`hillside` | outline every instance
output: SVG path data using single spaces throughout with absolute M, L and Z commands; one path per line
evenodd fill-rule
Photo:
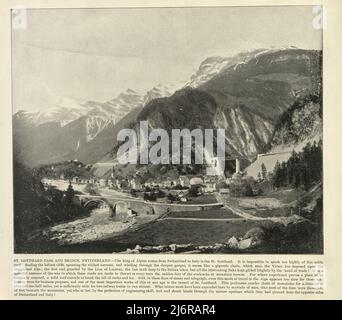
M 316 92 L 321 81 L 321 55 L 320 51 L 296 49 L 287 49 L 283 50 L 262 52 L 256 55 L 246 63 L 241 63 L 224 69 L 210 80 L 199 87 L 213 96 L 219 105 L 232 106 L 239 104 L 243 104 L 253 112 L 258 114 L 264 118 L 275 123 L 277 119 L 295 100 L 298 96 L 302 96 L 312 92 Z
M 301 99 L 296 100 L 294 104 L 283 114 L 276 124 L 275 129 L 269 143 L 266 148 L 267 152 L 259 155 L 257 159 L 246 169 L 246 174 L 256 178 L 261 170 L 261 165 L 264 164 L 268 172 L 273 172 L 277 162 L 281 163 L 287 161 L 291 156 L 293 151 L 300 152 L 308 143 L 313 144 L 314 142 L 318 143 L 323 137 L 322 108 L 322 103 L 320 97 L 316 95 L 309 95 Z
M 187 128 L 191 130 L 195 128 L 224 128 L 226 133 L 226 148 L 227 156 L 235 156 L 253 159 L 257 154 L 266 150 L 270 141 L 273 137 L 274 128 L 282 114 L 298 99 L 319 90 L 321 81 L 321 53 L 317 51 L 294 49 L 262 51 L 251 54 L 239 63 L 231 64 L 227 63 L 205 83 L 196 82 L 195 88 L 188 86 L 167 98 L 154 99 L 144 107 L 137 120 L 129 126 L 138 130 L 139 121 L 148 120 L 151 128 L 163 128 L 169 131 L 173 128 Z M 110 154 L 115 157 L 116 146 Z

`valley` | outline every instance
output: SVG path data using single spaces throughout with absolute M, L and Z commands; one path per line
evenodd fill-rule
M 252 50 L 229 57 L 210 57 L 204 60 L 189 81 L 181 85 L 158 85 L 143 93 L 128 89 L 113 99 L 103 102 L 63 98 L 57 105 L 37 113 L 19 111 L 13 115 L 13 154 L 17 171 L 14 183 L 16 200 L 15 217 L 17 232 L 16 247 L 18 252 L 171 253 L 323 253 L 322 166 L 323 131 L 321 87 L 321 51 L 292 48 Z M 118 137 L 122 129 L 134 130 L 138 142 L 141 138 L 140 123 L 147 123 L 147 130 L 162 129 L 170 136 L 174 129 L 224 130 L 224 165 L 224 171 L 214 176 L 206 174 L 209 163 L 172 163 L 176 151 L 170 147 L 161 163 L 120 163 L 118 156 L 123 143 Z M 192 160 L 200 145 L 189 143 L 179 153 L 180 159 L 187 150 Z M 146 149 L 156 148 L 158 141 L 147 137 Z M 213 135 L 213 146 L 219 145 L 220 141 Z M 204 152 L 211 153 L 205 140 Z

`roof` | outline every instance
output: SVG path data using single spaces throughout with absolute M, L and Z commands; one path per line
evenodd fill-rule
M 190 185 L 201 185 L 203 184 L 203 180 L 202 179 L 198 177 L 193 177 L 195 178 L 191 178 L 190 181 Z

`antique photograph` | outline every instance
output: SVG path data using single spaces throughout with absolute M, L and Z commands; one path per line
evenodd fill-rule
M 14 244 L 14 253 L 53 253 L 200 254 L 323 254 L 323 142 L 322 63 L 323 49 L 322 6 L 293 6 L 134 8 L 12 9 L 11 53 L 12 59 L 12 97 Z

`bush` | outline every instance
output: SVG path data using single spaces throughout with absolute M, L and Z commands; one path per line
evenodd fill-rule
M 244 191 L 243 192 L 245 196 L 249 197 L 254 196 L 254 193 L 252 188 L 250 184 L 248 184 L 244 187 Z
M 226 182 L 220 181 L 222 182 L 218 182 L 216 185 L 216 190 L 225 189 L 229 188 L 228 184 Z
M 98 188 L 93 184 L 88 183 L 85 188 L 84 191 L 85 192 L 90 194 L 91 195 L 97 195 L 98 193 Z
M 144 200 L 147 201 L 156 201 L 157 199 L 157 195 L 153 193 L 144 193 Z
M 157 197 L 160 198 L 164 198 L 166 196 L 165 192 L 161 191 L 163 190 L 158 190 L 156 194 Z
M 131 189 L 130 194 L 132 195 L 130 196 L 137 197 L 137 191 L 135 189 Z
M 169 193 L 167 197 L 169 201 L 174 202 L 179 200 L 177 196 L 175 196 L 170 193 Z
M 188 195 L 191 197 L 196 197 L 200 195 L 201 193 L 201 187 L 199 186 L 191 186 L 189 190 Z

